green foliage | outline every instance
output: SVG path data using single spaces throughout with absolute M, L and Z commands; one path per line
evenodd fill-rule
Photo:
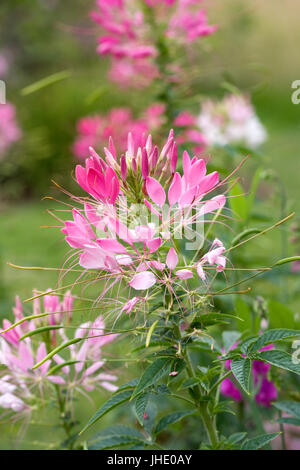
M 300 364 L 295 364 L 292 360 L 292 356 L 286 352 L 278 350 L 265 350 L 255 354 L 254 359 L 261 360 L 275 366 L 292 372 L 300 376 Z
M 233 359 L 231 363 L 231 369 L 233 374 L 241 386 L 244 391 L 249 394 L 249 390 L 251 373 L 251 362 L 249 358 L 236 358 L 238 359 Z
M 154 433 L 158 434 L 164 430 L 168 425 L 178 422 L 186 417 L 191 415 L 195 413 L 195 411 L 191 410 L 186 410 L 188 411 L 184 411 L 171 413 L 161 418 L 156 427 Z
M 118 426 L 114 426 L 107 428 L 93 436 L 88 442 L 88 450 L 101 450 L 114 448 L 115 449 L 121 447 L 132 446 L 140 444 L 145 445 L 150 444 L 146 440 L 143 434 L 134 429 L 127 426 Z
M 173 359 L 168 358 L 160 358 L 156 360 L 156 361 L 149 365 L 141 377 L 132 397 L 133 398 L 152 385 L 156 384 L 162 377 L 169 373 L 171 364 Z
M 261 435 L 251 439 L 247 439 L 243 444 L 242 446 L 242 450 L 258 450 L 263 448 L 264 447 L 274 439 L 281 434 L 279 433 L 269 433 L 271 434 L 267 434 Z
M 93 425 L 101 418 L 107 413 L 116 407 L 130 400 L 130 399 L 132 395 L 132 390 L 130 389 L 128 390 L 124 390 L 113 395 L 104 405 L 100 407 L 96 413 L 94 414 L 80 433 L 81 434 L 84 432 Z
M 300 419 L 300 402 L 286 401 L 282 401 L 280 402 L 275 402 L 274 404 L 275 408 L 279 409 L 279 410 L 289 414 L 295 417 Z

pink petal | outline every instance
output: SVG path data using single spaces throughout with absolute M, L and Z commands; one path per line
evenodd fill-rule
M 206 172 L 206 165 L 204 160 L 200 158 L 196 163 L 192 165 L 188 178 L 188 182 L 190 186 L 194 186 L 198 184 L 201 179 L 205 176 Z
M 178 257 L 176 252 L 174 248 L 170 248 L 166 259 L 166 263 L 169 269 L 172 270 L 177 266 L 178 262 Z
M 184 176 L 187 177 L 188 177 L 189 172 L 191 167 L 191 163 L 190 158 L 188 152 L 184 151 L 183 154 L 183 166 Z
M 180 208 L 184 208 L 185 206 L 189 206 L 192 202 L 195 196 L 195 188 L 191 188 L 183 193 L 179 200 L 179 204 Z
M 200 209 L 199 213 L 197 214 L 200 216 L 205 214 L 210 213 L 221 208 L 225 205 L 226 199 L 227 198 L 223 195 L 220 195 L 216 196 L 209 201 L 204 204 L 203 205 Z
M 170 206 L 174 205 L 179 199 L 181 195 L 182 189 L 181 177 L 179 173 L 177 172 L 176 172 L 173 179 L 168 192 L 168 198 Z
M 201 279 L 204 281 L 206 278 L 206 276 L 201 264 L 202 263 L 198 263 L 197 267 L 197 271 L 198 275 L 200 278 Z
M 198 194 L 203 194 L 209 191 L 215 186 L 216 186 L 219 180 L 218 172 L 215 171 L 215 172 L 209 174 L 203 178 L 202 179 L 199 184 L 198 190 Z
M 118 253 L 127 253 L 126 249 L 121 243 L 114 239 L 97 239 L 97 242 L 102 249 L 109 252 Z
M 176 275 L 181 279 L 183 280 L 188 279 L 193 277 L 193 272 L 187 269 L 184 269 L 176 271 Z
M 150 288 L 156 283 L 156 279 L 155 275 L 151 272 L 149 271 L 145 271 L 143 272 L 137 273 L 129 283 L 129 285 L 135 289 L 136 290 L 142 290 Z
M 155 179 L 151 177 L 148 177 L 146 181 L 146 185 L 147 193 L 154 203 L 162 207 L 165 202 L 166 196 L 165 192 L 163 188 L 159 182 Z
M 162 241 L 160 237 L 157 237 L 157 238 L 150 240 L 147 242 L 147 246 L 149 250 L 150 253 L 152 253 L 158 250 L 162 243 Z

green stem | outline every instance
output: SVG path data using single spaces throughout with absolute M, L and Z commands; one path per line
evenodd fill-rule
M 192 396 L 195 406 L 199 412 L 201 417 L 209 439 L 210 443 L 213 448 L 218 448 L 219 439 L 218 438 L 218 433 L 216 427 L 216 422 L 215 417 L 210 415 L 208 408 L 208 401 L 202 401 L 203 391 L 200 384 L 192 387 Z M 186 364 L 187 375 L 191 378 L 196 378 L 192 363 L 187 350 L 183 347 L 182 355 L 185 360 Z M 177 323 L 174 327 L 174 331 L 177 338 L 181 337 L 180 327 Z
M 202 392 L 200 385 L 193 388 L 194 392 L 193 397 L 195 405 L 199 411 L 201 417 L 207 433 L 210 443 L 213 448 L 217 448 L 219 443 L 215 417 L 210 415 L 208 408 L 208 403 L 201 400 Z M 190 378 L 196 378 L 191 361 L 189 355 L 186 350 L 183 355 L 187 365 L 187 373 Z
M 71 437 L 71 433 L 72 423 L 69 423 L 66 419 L 65 401 L 61 395 L 61 391 L 60 390 L 59 385 L 55 385 L 57 396 L 57 401 L 61 420 L 63 429 L 64 429 L 67 439 L 70 440 Z M 73 448 L 73 442 L 69 441 L 68 446 L 68 447 L 71 451 Z

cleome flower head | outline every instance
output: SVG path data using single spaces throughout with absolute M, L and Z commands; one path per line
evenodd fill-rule
M 131 297 L 130 291 L 146 291 L 155 289 L 159 285 L 168 287 L 194 279 L 206 282 L 206 269 L 215 269 L 217 273 L 223 271 L 226 266 L 225 248 L 220 240 L 216 239 L 209 243 L 206 251 L 200 248 L 204 242 L 203 237 L 196 235 L 194 250 L 202 252 L 190 264 L 183 258 L 178 244 L 180 240 L 187 240 L 196 226 L 201 235 L 207 214 L 213 214 L 222 209 L 226 201 L 225 196 L 217 193 L 220 184 L 218 172 L 207 173 L 205 159 L 191 158 L 185 150 L 180 158 L 172 129 L 161 150 L 153 143 L 151 135 L 144 137 L 141 145 L 134 134 L 129 133 L 126 153 L 120 155 L 116 150 L 113 140 L 109 140 L 108 148 L 104 148 L 102 157 L 90 147 L 90 156 L 85 162 L 85 166 L 77 165 L 75 173 L 77 182 L 86 193 L 85 198 L 76 198 L 82 206 L 72 210 L 73 220 L 66 221 L 62 230 L 67 242 L 78 255 L 78 264 L 86 270 L 97 270 L 112 286 L 119 281 L 130 287 L 129 298 L 121 307 L 121 312 L 131 313 L 146 298 Z

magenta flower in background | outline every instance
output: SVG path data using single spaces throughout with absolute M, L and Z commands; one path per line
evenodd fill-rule
M 17 141 L 21 138 L 21 131 L 16 118 L 16 113 L 15 106 L 9 102 L 5 104 L 0 104 L 0 159 L 4 157 L 6 153 L 13 143 Z
M 128 134 L 130 131 L 135 137 L 135 143 L 137 147 L 141 146 L 143 135 L 151 132 L 155 132 L 163 123 L 164 105 L 159 104 L 155 104 L 147 108 L 139 119 L 134 119 L 129 108 L 117 108 L 113 109 L 106 115 L 100 115 L 88 116 L 80 119 L 77 125 L 78 135 L 73 145 L 73 153 L 79 159 L 85 159 L 89 154 L 89 147 L 100 149 L 108 145 L 109 137 L 113 138 L 117 152 L 125 152 L 127 144 Z
M 90 15 L 93 21 L 101 27 L 102 33 L 98 40 L 97 52 L 102 55 L 108 55 L 113 59 L 109 78 L 123 86 L 140 87 L 149 85 L 155 78 L 159 78 L 159 71 L 155 60 L 159 53 L 153 37 L 157 32 L 152 30 L 150 25 L 152 21 L 148 21 L 145 6 L 150 7 L 152 17 L 156 26 L 162 27 L 164 36 L 179 45 L 190 43 L 201 37 L 213 34 L 217 28 L 208 24 L 207 16 L 204 10 L 198 8 L 199 0 L 165 0 L 161 1 L 153 0 L 143 0 L 145 5 L 133 0 L 119 0 L 115 1 L 105 0 L 97 0 L 97 8 Z

